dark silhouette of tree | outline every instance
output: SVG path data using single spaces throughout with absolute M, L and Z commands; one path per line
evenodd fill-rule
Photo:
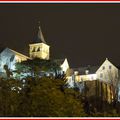
M 42 78 L 35 78 L 29 77 L 25 79 L 25 83 L 24 87 L 22 81 L 18 80 L 11 79 L 7 80 L 0 79 L 0 116 L 27 116 L 31 117 L 38 116 L 43 117 L 41 116 L 48 117 L 56 117 L 61 116 L 59 117 L 78 116 L 86 116 L 85 112 L 84 111 L 83 106 L 79 98 L 80 98 L 80 93 L 76 91 L 73 89 L 71 89 L 64 87 L 65 81 L 61 79 L 52 79 L 44 77 Z
M 8 65 L 4 65 L 4 69 L 6 72 L 7 78 L 11 78 L 9 77 L 13 76 L 13 74 L 8 67 Z

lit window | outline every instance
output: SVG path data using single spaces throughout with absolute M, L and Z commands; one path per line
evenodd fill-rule
M 89 70 L 86 70 L 85 73 L 88 74 L 89 72 Z

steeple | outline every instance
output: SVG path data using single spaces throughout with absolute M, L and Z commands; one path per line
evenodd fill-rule
M 35 33 L 35 37 L 32 41 L 32 43 L 45 43 L 46 45 L 46 42 L 43 35 L 40 25 L 40 20 L 38 23 L 38 30 L 36 35 Z
M 42 31 L 40 25 L 40 21 L 37 23 L 39 23 L 38 36 L 37 37 L 39 42 L 45 43 L 46 45 L 46 42 L 42 33 Z
M 38 24 L 39 22 L 38 33 L 36 36 L 36 40 L 35 38 L 31 44 L 29 44 L 29 53 L 31 58 L 37 58 L 44 59 L 48 60 L 49 58 L 49 50 L 50 46 L 46 44 L 45 39 L 44 41 L 44 37 L 41 30 L 40 23 L 39 21 Z

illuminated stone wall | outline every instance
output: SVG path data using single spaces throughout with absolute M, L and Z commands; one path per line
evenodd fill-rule
M 116 68 L 107 58 L 97 71 L 96 74 L 97 74 L 97 78 L 100 80 L 105 82 L 114 84 L 115 87 L 118 81 L 118 76 L 119 78 L 118 73 L 118 68 Z
M 75 78 L 76 83 L 77 82 L 88 81 L 97 80 L 97 75 L 95 74 L 88 74 L 86 75 L 76 75 Z
M 5 72 L 4 67 L 4 65 L 7 65 L 10 70 L 15 70 L 15 63 L 18 62 L 24 61 L 27 60 L 28 57 L 21 54 L 15 51 L 8 48 L 5 48 L 0 54 L 0 72 Z
M 113 93 L 113 87 L 109 84 L 107 84 L 101 81 L 97 80 L 93 81 L 87 81 L 83 83 L 85 83 L 84 86 L 85 86 L 84 91 L 84 95 L 89 98 L 98 98 L 104 101 L 108 101 L 106 102 L 111 103 L 112 102 L 114 98 L 112 97 L 114 96 Z
M 36 44 L 30 44 L 29 46 L 30 48 L 29 53 L 31 58 L 37 58 L 44 59 L 48 60 L 49 58 L 49 46 L 47 44 L 41 43 L 34 43 Z
M 7 48 L 1 52 L 0 57 L 0 72 L 5 72 L 4 67 L 4 65 L 7 65 L 9 69 L 15 69 L 15 65 L 14 65 L 16 61 L 15 60 L 15 55 L 12 51 L 11 52 L 9 48 Z

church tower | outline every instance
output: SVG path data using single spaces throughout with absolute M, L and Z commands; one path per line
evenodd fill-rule
M 33 43 L 29 44 L 29 53 L 31 58 L 38 58 L 42 59 L 49 60 L 49 50 L 50 46 L 46 44 L 46 40 L 45 42 L 41 29 L 40 24 L 39 26 L 37 38 Z

